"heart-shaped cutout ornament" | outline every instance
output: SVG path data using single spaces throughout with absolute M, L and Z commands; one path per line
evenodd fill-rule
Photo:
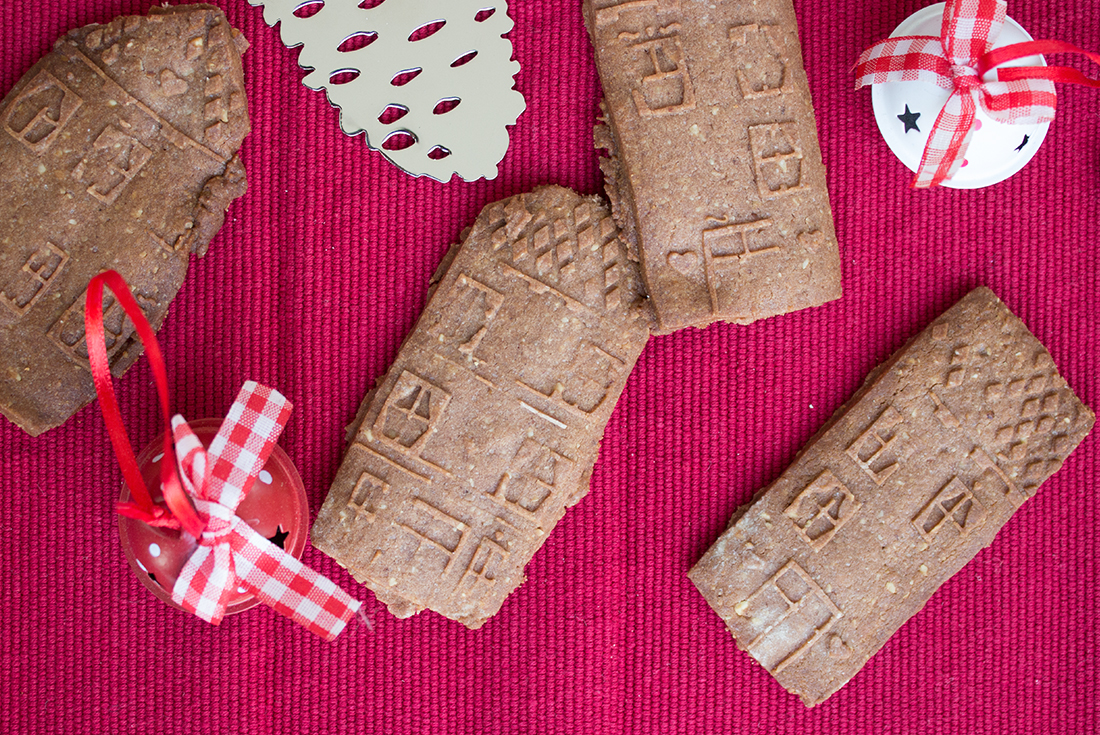
M 699 262 L 699 257 L 697 253 L 693 251 L 687 251 L 685 252 L 671 252 L 668 256 L 668 264 L 674 269 L 685 276 L 695 270 Z
M 367 144 L 412 176 L 427 176 L 446 183 L 456 174 L 466 181 L 495 178 L 510 142 L 508 130 L 527 106 L 513 79 L 520 69 L 507 35 L 513 28 L 506 1 L 452 0 L 248 0 L 252 6 L 264 6 L 264 20 L 271 26 L 278 24 L 285 45 L 298 49 L 298 64 L 309 71 L 302 82 L 311 89 L 325 90 L 332 105 L 340 109 L 340 127 L 351 137 L 365 132 Z

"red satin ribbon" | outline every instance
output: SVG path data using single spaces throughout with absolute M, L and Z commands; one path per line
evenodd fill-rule
M 1035 55 L 1057 54 L 1062 53 L 1083 55 L 1100 65 L 1100 54 L 1092 53 L 1067 42 L 1052 40 L 1040 40 L 1013 44 L 989 51 L 979 59 L 978 77 L 1002 64 Z M 1078 70 L 1070 67 L 1058 66 L 1044 67 L 1012 67 L 997 70 L 998 80 L 1004 82 L 1026 79 L 1048 79 L 1055 82 L 1075 84 L 1100 90 L 1100 80 L 1088 77 Z
M 119 502 L 116 507 L 118 514 L 156 526 L 183 529 L 196 538 L 200 537 L 205 527 L 183 489 L 176 467 L 171 428 L 169 421 L 169 392 L 165 363 L 154 332 L 122 276 L 114 271 L 106 271 L 91 279 L 87 292 L 85 311 L 86 340 L 92 375 L 109 435 L 132 498 L 131 502 Z M 161 486 L 167 508 L 153 503 L 140 471 L 117 404 L 105 343 L 102 302 L 104 285 L 112 291 L 121 307 L 132 322 L 149 358 L 158 392 L 165 430 L 163 452 L 165 460 L 161 464 Z

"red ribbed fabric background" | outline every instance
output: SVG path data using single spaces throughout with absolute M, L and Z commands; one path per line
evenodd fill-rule
M 651 339 L 608 427 L 588 498 L 568 514 L 528 568 L 529 579 L 481 631 L 471 632 L 430 612 L 398 622 L 327 556 L 308 548 L 304 560 L 365 600 L 375 630 L 355 623 L 331 645 L 261 607 L 230 618 L 219 628 L 170 609 L 147 592 L 126 567 L 112 507 L 122 481 L 98 409 L 91 405 L 64 426 L 34 440 L 0 419 L 0 730 L 6 733 L 577 733 L 999 733 L 1087 733 L 1100 727 L 1098 675 L 1099 440 L 1091 436 L 986 549 L 931 600 L 837 696 L 809 711 L 736 646 L 685 575 L 723 528 L 732 511 L 779 474 L 871 369 L 973 287 L 989 284 L 1047 345 L 1066 379 L 1086 404 L 1100 408 L 1100 94 L 1077 88 L 1060 88 L 1058 120 L 1034 161 L 1008 182 L 980 191 L 915 191 L 874 128 L 869 92 L 852 92 L 855 56 L 927 2 L 795 1 L 841 248 L 845 295 L 839 302 L 745 327 L 720 325 Z M 250 185 L 204 259 L 196 261 L 161 333 L 177 410 L 192 418 L 222 415 L 244 379 L 275 385 L 296 404 L 282 444 L 302 474 L 315 515 L 341 460 L 343 431 L 363 394 L 388 365 L 424 304 L 429 278 L 447 247 L 486 203 L 551 182 L 594 194 L 603 188 L 590 138 L 600 91 L 577 0 L 511 0 L 518 87 L 528 100 L 496 181 L 443 184 L 409 177 L 341 131 L 324 94 L 303 88 L 296 56 L 245 0 L 215 0 L 253 44 L 245 59 L 253 129 L 242 150 Z M 67 29 L 149 9 L 150 0 L 16 0 L 0 5 L 0 87 L 6 91 Z M 1012 0 L 1008 12 L 1033 34 L 1100 51 L 1100 6 L 1092 0 Z M 119 384 L 123 416 L 139 449 L 159 431 L 149 367 L 142 361 Z

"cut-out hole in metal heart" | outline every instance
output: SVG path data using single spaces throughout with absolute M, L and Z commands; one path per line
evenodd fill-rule
M 322 10 L 325 4 L 324 0 L 309 0 L 299 5 L 293 12 L 294 16 L 301 19 L 305 19 L 313 16 Z
M 408 40 L 411 42 L 421 41 L 428 38 L 441 30 L 446 24 L 446 20 L 439 19 L 424 25 L 416 29 L 409 35 Z
M 391 79 L 390 85 L 397 87 L 403 86 L 411 82 L 423 72 L 423 68 L 414 68 L 401 71 Z
M 383 149 L 394 151 L 403 150 L 410 147 L 416 143 L 416 137 L 406 130 L 400 130 L 392 133 L 383 141 L 382 145 Z
M 330 77 L 330 83 L 336 85 L 341 85 L 349 83 L 360 76 L 360 71 L 353 69 L 343 69 L 333 73 Z
M 409 110 L 405 106 L 391 104 L 385 108 L 378 118 L 379 122 L 385 125 L 393 124 L 408 114 Z
M 474 59 L 479 53 L 475 50 L 471 50 L 454 60 L 450 65 L 451 67 L 456 68 L 465 65 Z
M 443 99 L 438 102 L 433 111 L 434 114 L 439 115 L 445 114 L 455 109 L 461 102 L 460 98 L 453 97 Z
M 378 36 L 377 32 L 367 31 L 363 32 L 358 32 L 350 36 L 343 41 L 337 49 L 343 53 L 348 53 L 365 48 L 377 40 Z

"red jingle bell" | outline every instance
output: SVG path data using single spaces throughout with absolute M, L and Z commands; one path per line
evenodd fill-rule
M 299 560 L 308 541 L 308 504 L 302 479 L 286 453 L 276 444 L 252 487 L 235 513 L 260 534 Z M 131 569 L 146 588 L 163 601 L 178 609 L 184 609 L 172 601 L 172 589 L 185 563 L 198 545 L 195 539 L 182 530 L 150 526 L 144 522 L 119 515 L 119 533 L 121 542 Z M 140 472 L 155 503 L 163 503 L 160 487 L 160 462 L 175 458 L 163 456 L 164 438 L 161 434 L 137 456 Z M 220 428 L 222 420 L 212 418 L 188 422 L 198 438 L 207 449 Z M 256 606 L 261 601 L 239 586 L 225 611 L 229 616 Z M 120 498 L 123 503 L 132 500 L 129 490 L 124 481 Z

